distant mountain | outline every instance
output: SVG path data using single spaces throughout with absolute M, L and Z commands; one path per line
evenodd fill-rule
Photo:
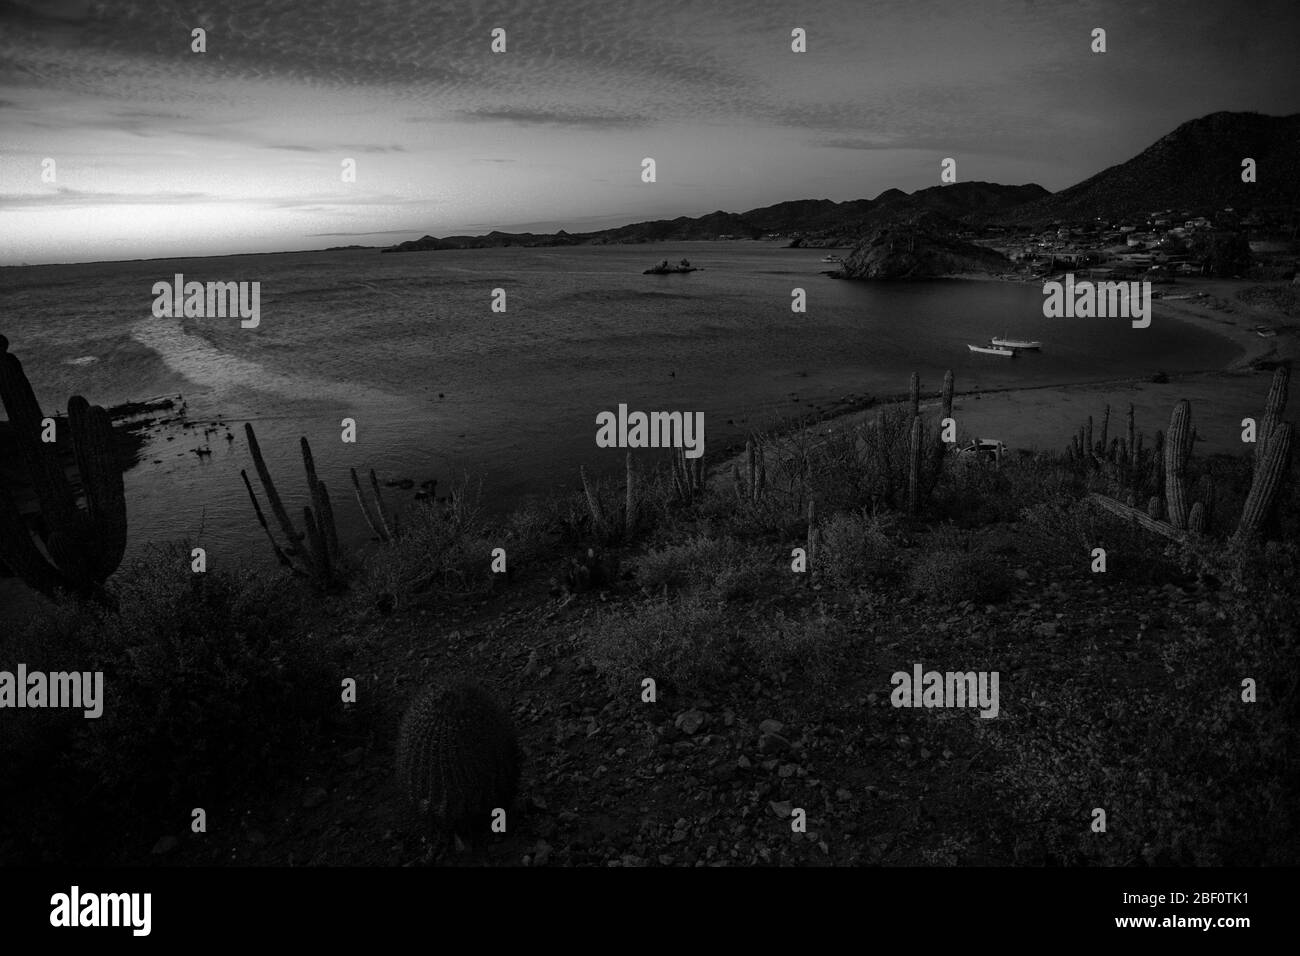
M 1118 220 L 1164 209 L 1214 211 L 1231 205 L 1235 211 L 1296 206 L 1300 201 L 1300 114 L 1278 117 L 1246 112 L 1218 112 L 1183 124 L 1129 161 L 1109 168 L 1076 185 L 1025 205 L 1002 220 L 1027 225 L 1052 221 Z M 1255 159 L 1257 182 L 1242 182 L 1242 159 Z
M 836 202 L 827 199 L 789 201 L 736 214 L 719 210 L 703 216 L 641 222 L 595 232 L 542 234 L 492 232 L 483 236 L 424 237 L 399 244 L 383 251 L 394 252 L 484 248 L 503 246 L 540 246 L 713 240 L 723 237 L 753 240 L 776 233 L 786 237 L 799 232 L 805 245 L 851 245 L 858 237 L 891 222 L 906 221 L 924 213 L 942 214 L 957 223 L 973 222 L 1049 194 L 1038 185 L 1007 186 L 979 181 L 931 187 L 909 194 L 891 188 L 873 200 L 864 199 Z
M 910 194 L 888 188 L 873 200 L 795 200 L 734 214 L 720 210 L 703 216 L 641 222 L 595 232 L 542 234 L 493 232 L 483 236 L 425 237 L 382 250 L 388 252 L 520 246 L 541 246 L 711 240 L 724 237 L 754 239 L 772 235 L 795 236 L 794 246 L 850 246 L 889 227 L 905 226 L 925 217 L 927 235 L 937 231 L 944 220 L 949 233 L 995 225 L 1039 226 L 1054 221 L 1080 222 L 1144 217 L 1157 209 L 1187 210 L 1208 215 L 1229 205 L 1236 211 L 1290 209 L 1300 206 L 1300 114 L 1276 117 L 1255 113 L 1218 112 L 1183 124 L 1135 157 L 1054 195 L 1036 184 L 1009 186 L 981 181 L 934 186 Z M 1242 159 L 1256 161 L 1257 183 L 1242 183 Z

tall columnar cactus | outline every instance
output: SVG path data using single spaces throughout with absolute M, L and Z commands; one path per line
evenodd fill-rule
M 1084 442 L 1086 454 L 1090 460 L 1095 450 L 1093 438 L 1093 418 L 1089 415 L 1085 429 L 1085 437 Z
M 703 455 L 693 459 L 687 459 L 684 447 L 673 450 L 671 460 L 673 485 L 678 499 L 688 504 L 703 494 L 705 489 L 705 472 Z M 733 475 L 735 479 L 737 495 L 742 500 L 752 495 L 752 489 L 742 489 L 739 472 L 733 463 Z
M 1135 424 L 1135 409 L 1134 404 L 1130 402 L 1127 415 L 1127 446 L 1129 466 L 1135 470 L 1138 466 L 1138 449 Z
M 1257 464 L 1263 454 L 1270 434 L 1280 421 L 1287 399 L 1289 380 L 1289 367 L 1280 366 L 1275 369 L 1266 401 L 1264 413 L 1256 433 L 1255 457 Z
M 914 514 L 918 513 L 920 500 L 920 486 L 923 433 L 921 417 L 918 415 L 913 417 L 909 438 L 908 476 L 907 495 L 908 514 Z
M 807 521 L 806 556 L 809 580 L 816 576 L 819 545 L 819 531 L 816 520 L 815 501 L 810 497 L 808 504 Z
M 909 396 L 910 410 L 910 416 L 914 419 L 920 412 L 920 377 L 918 372 L 912 372 L 910 380 Z
M 1256 467 L 1253 481 L 1245 503 L 1236 533 L 1237 539 L 1248 539 L 1261 531 L 1280 499 L 1280 491 L 1289 467 L 1292 438 L 1292 425 L 1288 422 L 1278 422 L 1272 429 Z
M 522 754 L 510 716 L 484 688 L 470 682 L 431 687 L 417 696 L 402 719 L 397 746 L 397 771 L 402 788 L 432 836 L 449 835 L 466 836 L 489 829 L 495 809 L 509 810 L 517 791 Z
M 276 541 L 266 521 L 245 470 L 240 472 L 260 523 L 270 539 L 277 558 L 280 562 L 309 577 L 321 589 L 330 589 L 339 583 L 339 546 L 332 507 L 325 484 L 317 478 L 313 456 L 305 436 L 300 442 L 309 491 L 315 510 L 310 505 L 303 508 L 305 534 L 297 531 L 271 477 L 251 423 L 245 423 L 246 437 L 255 467 L 272 510 L 287 543 L 283 548 Z
M 107 600 L 101 585 L 117 570 L 125 551 L 127 520 L 122 472 L 114 447 L 112 426 L 107 412 L 76 395 L 69 400 L 67 424 L 72 440 L 73 456 L 86 505 L 80 508 L 53 443 L 42 442 L 43 414 L 17 357 L 8 352 L 8 340 L 0 335 L 0 395 L 11 423 L 20 457 L 35 488 L 45 526 L 37 535 L 44 548 L 43 553 L 7 491 L 0 487 L 0 558 L 32 587 L 51 596 L 64 589 L 80 596 Z
M 357 474 L 356 469 L 352 467 L 350 474 L 359 506 L 365 519 L 373 534 L 383 542 L 389 542 L 395 537 L 396 529 L 394 522 L 390 519 L 375 471 L 371 469 L 369 473 L 370 482 L 372 486 L 374 500 L 373 505 L 368 502 Z
M 1099 444 L 1097 450 L 1098 454 L 1104 458 L 1107 456 L 1109 448 L 1108 441 L 1108 433 L 1110 414 L 1110 407 L 1108 403 L 1105 407 L 1100 430 Z
M 937 481 L 943 466 L 945 451 L 945 443 L 943 439 L 944 428 L 943 421 L 952 418 L 955 381 L 953 371 L 950 369 L 945 372 L 941 393 L 941 416 L 939 427 L 936 431 L 931 463 L 931 481 Z
M 1165 441 L 1164 457 L 1165 489 L 1170 524 L 1177 530 L 1187 529 L 1188 501 L 1186 485 L 1186 467 L 1191 453 L 1191 420 L 1190 403 L 1184 398 L 1176 404 L 1171 417 L 1169 433 Z
M 637 515 L 637 504 L 634 469 L 632 455 L 630 451 L 625 454 L 625 496 L 624 519 L 624 534 L 627 539 L 631 539 L 635 530 Z

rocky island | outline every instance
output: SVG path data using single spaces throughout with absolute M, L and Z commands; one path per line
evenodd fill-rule
M 956 231 L 931 217 L 922 217 L 910 222 L 888 225 L 874 230 L 858 241 L 842 262 L 839 270 L 831 270 L 826 273 L 838 278 L 863 279 L 917 279 L 976 273 L 993 274 L 1012 270 L 1012 263 L 998 251 L 954 237 Z
M 698 271 L 698 267 L 691 266 L 688 260 L 684 258 L 676 265 L 670 265 L 666 259 L 662 260 L 660 264 L 649 269 L 643 271 L 643 274 L 650 275 L 660 275 Z

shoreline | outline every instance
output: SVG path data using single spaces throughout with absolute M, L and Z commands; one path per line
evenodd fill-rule
M 1268 368 L 1296 359 L 1300 316 L 1275 307 L 1259 307 L 1236 298 L 1236 293 L 1249 289 L 1290 289 L 1288 281 L 1257 282 L 1252 280 L 1186 279 L 1162 287 L 1164 294 L 1190 295 L 1171 301 L 1164 297 L 1152 300 L 1152 321 L 1176 321 L 1214 333 L 1242 350 L 1224 366 L 1171 374 L 1161 383 L 1152 377 L 1128 377 L 1081 382 L 1016 385 L 966 391 L 956 382 L 954 411 L 961 443 L 975 437 L 1004 440 L 1009 449 L 1064 450 L 1076 430 L 1091 415 L 1098 424 L 1108 404 L 1114 420 L 1123 422 L 1129 402 L 1134 406 L 1137 429 L 1148 433 L 1167 428 L 1173 406 L 1182 397 L 1190 400 L 1197 431 L 1197 450 L 1204 454 L 1241 452 L 1240 418 L 1261 415 L 1267 390 Z M 839 403 L 821 414 L 783 423 L 774 430 L 778 439 L 827 425 L 856 425 L 876 408 L 907 401 L 908 392 L 901 386 L 898 392 L 861 401 Z M 744 442 L 724 448 L 714 478 L 726 478 L 732 464 L 743 464 Z M 937 406 L 938 384 L 922 382 L 922 409 Z M 1023 279 L 986 275 L 954 275 L 947 278 L 979 281 L 1024 283 Z M 1251 327 L 1268 324 L 1279 332 L 1275 337 L 1261 338 Z M 1214 411 L 1232 409 L 1216 416 Z

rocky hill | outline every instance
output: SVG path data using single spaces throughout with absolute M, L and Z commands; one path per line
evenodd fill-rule
M 842 263 L 840 277 L 855 279 L 903 279 L 928 278 L 959 274 L 1003 272 L 1012 268 L 1010 261 L 996 251 L 954 238 L 955 224 L 937 214 L 927 214 L 909 221 L 895 223 L 878 228 L 858 242 Z
M 1023 206 L 1004 217 L 1004 221 L 1031 224 L 1053 221 L 1114 220 L 1165 209 L 1211 212 L 1231 205 L 1238 213 L 1248 209 L 1293 208 L 1300 202 L 1300 114 L 1278 117 L 1242 112 L 1218 112 L 1183 124 L 1128 161 L 1109 168 L 1076 185 Z M 1242 182 L 1242 159 L 1256 160 L 1257 182 Z

